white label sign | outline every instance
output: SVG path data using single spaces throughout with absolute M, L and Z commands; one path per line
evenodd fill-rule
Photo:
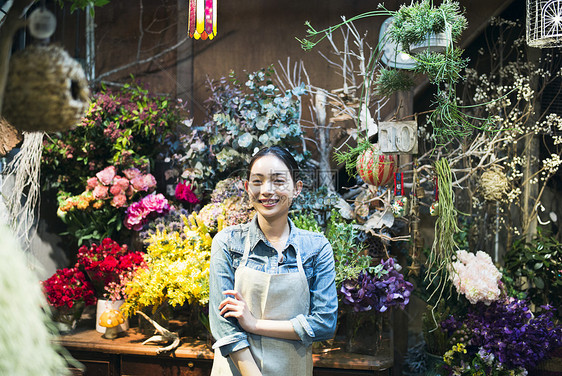
M 380 148 L 383 153 L 404 154 L 418 154 L 418 144 L 417 125 L 416 121 L 402 121 L 400 122 L 379 122 L 379 128 L 378 141 Z

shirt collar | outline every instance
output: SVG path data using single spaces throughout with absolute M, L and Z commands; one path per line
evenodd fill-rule
M 251 252 L 260 240 L 266 244 L 270 244 L 260 228 L 258 222 L 257 215 L 255 215 L 252 220 L 249 224 L 249 228 L 248 233 L 250 244 L 250 250 Z M 290 232 L 285 248 L 290 245 L 292 245 L 296 251 L 297 247 L 297 234 L 298 229 L 290 218 L 288 218 L 290 228 Z

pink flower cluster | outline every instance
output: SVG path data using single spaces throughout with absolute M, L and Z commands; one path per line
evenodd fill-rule
M 111 199 L 111 205 L 117 208 L 127 206 L 127 201 L 136 193 L 141 191 L 148 192 L 152 191 L 156 185 L 156 181 L 153 175 L 149 174 L 144 174 L 139 170 L 135 168 L 130 168 L 122 172 L 124 176 L 118 175 L 115 166 L 109 166 L 96 174 L 96 176 L 88 179 L 86 191 L 91 191 L 95 199 L 100 200 L 106 200 Z
M 187 201 L 188 203 L 195 204 L 199 202 L 199 201 L 197 197 L 192 190 L 191 185 L 189 184 L 185 184 L 181 182 L 177 184 L 175 191 L 175 195 L 176 199 L 184 201 Z
M 163 194 L 152 194 L 146 196 L 139 201 L 132 204 L 127 208 L 126 215 L 124 222 L 125 226 L 129 229 L 132 229 L 139 232 L 148 221 L 149 217 L 156 213 L 159 214 L 163 214 L 167 213 L 170 207 L 168 201 Z
M 478 251 L 476 254 L 462 250 L 456 251 L 456 260 L 452 264 L 451 279 L 458 292 L 464 295 L 471 304 L 475 304 L 479 302 L 489 305 L 500 297 L 500 286 L 502 274 L 493 263 L 491 258 L 486 252 Z

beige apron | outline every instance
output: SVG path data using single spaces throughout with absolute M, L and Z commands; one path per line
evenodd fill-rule
M 235 290 L 241 293 L 253 315 L 258 319 L 283 320 L 289 320 L 300 314 L 308 315 L 310 307 L 310 295 L 308 283 L 303 267 L 300 251 L 296 250 L 298 273 L 269 274 L 246 266 L 250 250 L 250 245 L 247 237 L 242 259 L 235 273 Z M 312 347 L 303 345 L 301 341 L 280 339 L 256 335 L 248 333 L 248 338 L 250 345 L 250 350 L 258 366 L 264 376 L 307 376 L 312 375 L 313 368 L 312 359 Z M 216 349 L 211 376 L 241 375 L 229 357 L 225 358 L 220 354 L 220 350 Z

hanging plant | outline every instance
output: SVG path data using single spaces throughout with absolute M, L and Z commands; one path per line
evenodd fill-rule
M 344 20 L 339 24 L 317 31 L 307 22 L 308 36 L 300 41 L 303 48 L 309 50 L 341 26 L 363 18 L 376 16 L 393 17 L 393 21 L 386 30 L 377 47 L 380 52 L 385 43 L 392 42 L 405 53 L 411 54 L 411 45 L 427 44 L 426 40 L 432 36 L 441 33 L 445 35 L 448 42 L 445 48 L 441 48 L 439 53 L 430 49 L 410 56 L 415 60 L 414 74 L 426 75 L 432 84 L 436 85 L 435 106 L 427 120 L 433 129 L 433 140 L 439 145 L 468 136 L 474 129 L 489 130 L 492 123 L 486 118 L 475 118 L 463 112 L 467 108 L 457 104 L 456 85 L 469 60 L 462 57 L 463 50 L 453 47 L 467 26 L 467 21 L 458 2 L 450 0 L 446 0 L 438 6 L 434 5 L 432 0 L 423 0 L 402 6 L 396 11 L 389 11 L 379 4 L 379 9 L 361 14 Z M 389 67 L 381 69 L 374 58 L 367 68 L 368 76 L 372 77 L 378 69 L 378 77 L 375 82 L 377 86 L 376 90 L 378 94 L 387 96 L 399 91 L 411 88 L 413 81 L 412 74 Z
M 429 286 L 436 286 L 429 299 L 430 301 L 435 293 L 439 294 L 438 302 L 450 278 L 451 267 L 455 253 L 458 247 L 454 238 L 455 234 L 460 230 L 457 223 L 457 211 L 454 205 L 454 194 L 452 186 L 452 175 L 449 163 L 446 158 L 442 158 L 435 163 L 435 170 L 437 178 L 438 186 L 439 213 L 435 225 L 435 235 L 433 244 L 429 256 L 427 270 L 426 280 Z

